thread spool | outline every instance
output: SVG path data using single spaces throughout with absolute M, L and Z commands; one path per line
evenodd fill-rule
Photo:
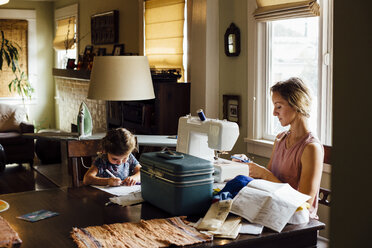
M 202 109 L 198 109 L 200 110 L 197 110 L 197 113 L 201 121 L 205 121 L 206 119 L 206 118 Z

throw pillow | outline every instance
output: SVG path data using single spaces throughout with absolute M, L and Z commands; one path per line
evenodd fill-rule
M 0 105 L 0 132 L 9 131 L 20 131 L 20 123 L 26 119 L 26 114 L 25 110 L 21 107 L 13 105 L 1 104 Z

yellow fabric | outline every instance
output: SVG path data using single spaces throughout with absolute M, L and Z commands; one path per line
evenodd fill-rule
M 320 7 L 316 0 L 308 0 L 304 1 L 292 0 L 256 0 L 258 8 L 256 10 L 253 14 L 257 21 L 271 21 L 283 19 L 298 18 L 306 17 L 319 16 L 320 14 Z
M 75 38 L 74 40 L 75 34 L 75 21 L 76 23 L 75 17 L 70 17 L 66 19 L 57 20 L 57 28 L 56 35 L 54 39 L 53 44 L 54 48 L 58 50 L 62 50 L 73 49 L 75 45 Z
M 154 68 L 171 69 L 177 68 L 181 70 L 181 74 L 183 75 L 183 54 L 184 24 L 184 16 L 185 0 L 150 0 L 145 2 L 145 53 L 149 60 L 150 67 Z

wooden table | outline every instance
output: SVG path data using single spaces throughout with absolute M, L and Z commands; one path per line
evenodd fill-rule
M 77 187 L 81 186 L 80 176 L 79 169 L 79 160 L 83 157 L 92 157 L 96 156 L 99 149 L 101 139 L 105 136 L 105 133 L 97 133 L 87 137 L 79 138 L 78 137 L 77 133 L 51 132 L 45 132 L 43 133 L 27 133 L 22 135 L 23 137 L 28 138 L 37 139 L 41 139 L 61 142 L 61 154 L 64 158 L 62 159 L 62 163 L 67 163 L 66 167 L 71 168 L 72 183 L 73 187 Z M 138 147 L 176 147 L 177 143 L 177 139 L 169 137 L 173 136 L 163 135 L 136 135 Z
M 34 247 L 76 247 L 70 236 L 73 227 L 83 227 L 124 222 L 137 222 L 141 219 L 166 218 L 171 216 L 167 213 L 145 202 L 134 206 L 122 207 L 118 205 L 113 205 L 105 206 L 105 203 L 109 201 L 110 194 L 88 186 L 77 188 L 54 189 L 41 191 L 32 191 L 20 193 L 0 195 L 0 199 L 7 201 L 10 205 L 10 209 L 0 213 L 18 233 L 23 242 L 21 248 Z M 312 219 L 309 223 L 301 225 L 287 225 L 280 234 L 265 228 L 262 234 L 257 236 L 251 235 L 239 235 L 236 240 L 220 239 L 216 239 L 211 242 L 193 246 L 194 247 L 215 247 L 219 246 L 226 247 L 252 247 L 256 248 L 283 247 L 287 248 L 296 247 L 316 247 L 317 239 L 317 231 L 326 227 L 323 223 Z M 42 209 L 58 212 L 58 216 L 32 223 L 15 218 L 18 216 Z M 193 221 L 199 217 L 189 217 Z

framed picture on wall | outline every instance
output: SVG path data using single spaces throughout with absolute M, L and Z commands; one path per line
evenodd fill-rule
M 124 44 L 117 44 L 115 45 L 114 45 L 112 53 L 113 56 L 117 56 L 124 55 Z
M 237 95 L 223 95 L 223 119 L 227 119 L 226 120 L 235 122 L 239 125 L 240 125 L 239 121 L 240 119 L 240 97 Z

